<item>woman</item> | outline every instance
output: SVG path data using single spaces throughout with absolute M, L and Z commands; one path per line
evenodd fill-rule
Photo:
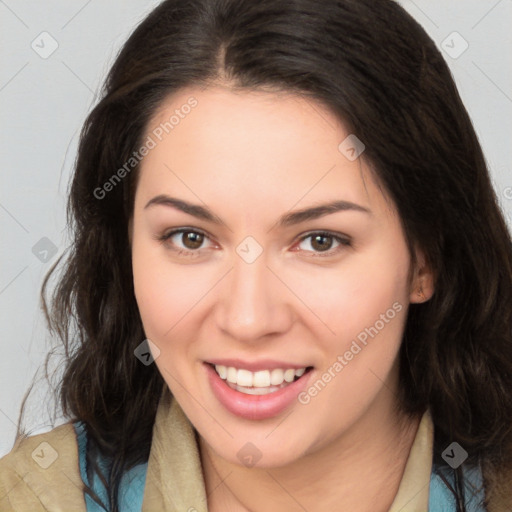
M 76 236 L 47 319 L 70 352 L 59 392 L 64 412 L 72 420 L 46 434 L 21 439 L 0 464 L 2 510 L 324 511 L 511 511 L 512 339 L 512 243 L 495 198 L 479 143 L 444 60 L 420 26 L 393 1 L 315 1 L 171 0 L 160 4 L 129 38 L 108 75 L 103 96 L 83 128 L 68 208 Z

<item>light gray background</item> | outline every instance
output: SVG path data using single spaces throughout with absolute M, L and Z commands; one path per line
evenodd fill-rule
M 39 292 L 44 274 L 66 247 L 65 213 L 66 195 L 76 151 L 78 133 L 87 113 L 91 110 L 101 83 L 119 48 L 136 25 L 159 1 L 117 0 L 30 1 L 0 0 L 0 52 L 2 64 L 0 68 L 0 153 L 2 166 L 0 193 L 0 235 L 1 245 L 0 292 L 1 329 L 0 388 L 0 457 L 11 449 L 22 398 L 32 379 L 44 377 L 44 373 L 35 373 L 40 366 L 51 343 L 40 307 Z M 512 225 L 512 62 L 510 56 L 512 45 L 512 0 L 401 0 L 401 4 L 418 20 L 436 42 L 450 66 L 463 100 L 473 121 L 491 170 L 495 188 L 510 225 Z M 47 387 L 44 380 L 40 380 L 28 403 L 26 422 L 34 433 L 49 430 L 46 400 Z M 57 44 L 57 48 L 50 56 L 44 55 Z M 57 360 L 50 365 L 50 370 L 57 368 Z

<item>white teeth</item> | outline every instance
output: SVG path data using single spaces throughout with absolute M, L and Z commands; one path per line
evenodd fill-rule
M 272 393 L 282 388 L 287 386 L 286 382 L 278 386 L 273 386 L 264 388 L 262 387 L 244 387 L 229 383 L 228 384 L 229 387 L 245 394 L 254 395 L 263 395 Z
M 281 384 L 284 380 L 284 371 L 281 369 L 273 369 L 270 375 L 270 380 L 272 385 L 277 385 Z
M 236 383 L 240 386 L 248 387 L 252 387 L 253 385 L 253 373 L 247 370 L 243 369 L 239 369 L 237 373 L 237 381 Z
M 270 373 L 267 369 L 262 371 L 254 372 L 253 377 L 253 386 L 262 388 L 265 387 L 269 387 L 271 383 L 270 380 Z
M 295 375 L 299 377 L 303 375 L 305 372 L 305 368 L 300 368 L 302 369 L 299 369 L 295 371 Z
M 287 369 L 284 373 L 284 380 L 287 382 L 291 382 L 294 380 L 295 374 L 295 370 L 291 369 Z
M 226 366 L 218 365 L 215 367 L 220 377 L 224 380 L 227 378 L 227 370 Z
M 237 382 L 237 369 L 233 367 L 229 367 L 228 369 L 227 367 L 227 381 L 236 384 Z
M 232 367 L 228 367 L 221 365 L 215 365 L 215 369 L 221 378 L 234 385 L 249 388 L 268 388 L 271 386 L 280 386 L 283 382 L 290 383 L 294 381 L 295 377 L 300 377 L 305 373 L 306 368 L 282 370 L 284 369 L 263 370 L 254 372 L 244 369 L 239 369 Z M 260 394 L 256 392 L 250 394 Z

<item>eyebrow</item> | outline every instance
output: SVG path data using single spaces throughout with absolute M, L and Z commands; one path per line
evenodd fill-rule
M 355 211 L 365 213 L 371 215 L 371 211 L 367 208 L 352 202 L 343 200 L 337 200 L 331 202 L 287 213 L 280 217 L 277 223 L 278 227 L 286 227 L 313 220 L 341 211 Z M 206 207 L 200 205 L 189 203 L 183 200 L 161 194 L 153 198 L 145 205 L 144 210 L 152 206 L 160 205 L 174 208 L 197 218 L 217 224 L 225 224 L 220 217 L 214 214 Z

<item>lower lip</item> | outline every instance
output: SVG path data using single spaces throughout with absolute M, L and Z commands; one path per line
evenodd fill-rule
M 206 363 L 204 363 L 207 372 L 210 385 L 215 395 L 219 401 L 228 411 L 237 416 L 251 420 L 262 420 L 276 416 L 285 410 L 297 397 L 306 387 L 312 371 L 310 370 L 303 374 L 301 377 L 280 390 L 264 395 L 249 395 L 235 390 L 229 387 L 223 379 L 222 380 L 213 367 Z

